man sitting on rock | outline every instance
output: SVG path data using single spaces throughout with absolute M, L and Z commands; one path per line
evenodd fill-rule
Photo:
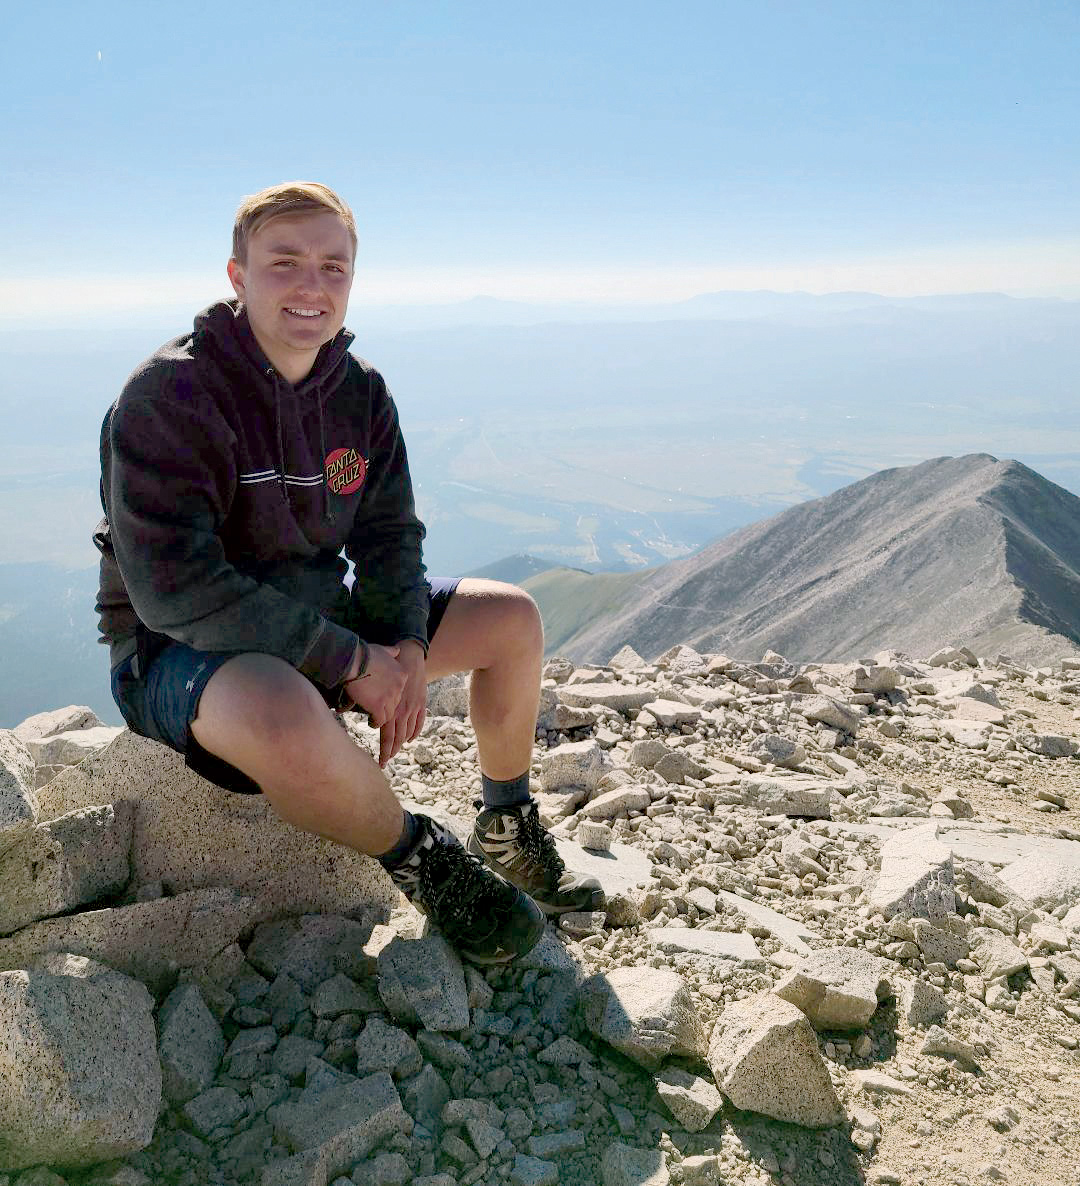
M 237 213 L 227 271 L 237 299 L 212 305 L 196 317 L 193 331 L 164 345 L 135 371 L 103 423 L 101 446 L 103 519 L 94 538 L 102 554 L 98 607 L 102 634 L 111 647 L 112 694 L 131 729 L 185 754 L 188 766 L 229 790 L 264 793 L 281 817 L 296 826 L 374 856 L 465 957 L 482 965 L 509 962 L 537 943 L 547 914 L 593 909 L 603 902 L 598 882 L 567 873 L 527 791 L 544 639 L 537 609 L 527 594 L 507 584 L 477 579 L 426 581 L 409 471 L 395 406 L 378 371 L 348 352 L 354 336 L 342 328 L 354 273 L 357 230 L 349 206 L 322 184 L 279 184 L 244 200 Z M 403 811 L 380 768 L 420 732 L 425 718 L 427 681 L 471 670 L 470 707 L 482 774 L 483 804 L 465 850 L 451 833 L 426 816 Z M 362 708 L 381 733 L 378 765 L 336 721 L 335 710 Z M 355 565 L 351 592 L 342 553 Z

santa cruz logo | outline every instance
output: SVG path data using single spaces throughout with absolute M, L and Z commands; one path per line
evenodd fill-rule
M 343 447 L 334 450 L 327 455 L 325 462 L 325 472 L 327 485 L 333 493 L 341 495 L 351 494 L 360 488 L 365 479 L 367 466 L 364 458 L 353 448 Z

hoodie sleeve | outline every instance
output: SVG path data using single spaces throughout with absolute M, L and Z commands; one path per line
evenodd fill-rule
M 354 566 L 353 608 L 360 619 L 383 625 L 396 640 L 415 639 L 428 649 L 427 622 L 431 595 L 422 560 L 422 543 L 426 531 L 416 515 L 405 445 L 400 430 L 397 409 L 378 372 L 371 372 L 372 422 L 367 476 L 364 491 L 344 552 Z
M 102 434 L 103 495 L 116 559 L 134 610 L 148 628 L 199 650 L 262 652 L 280 657 L 319 684 L 331 688 L 341 682 L 355 653 L 358 638 L 352 632 L 323 618 L 316 610 L 240 572 L 227 560 L 220 532 L 236 488 L 235 435 L 220 415 L 170 391 L 166 416 L 162 407 L 162 377 L 150 373 L 132 379 L 107 421 Z

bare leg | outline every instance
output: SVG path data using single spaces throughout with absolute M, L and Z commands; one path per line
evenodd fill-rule
M 454 671 L 471 670 L 470 708 L 483 773 L 498 782 L 514 779 L 529 771 L 533 753 L 543 649 L 543 630 L 535 603 L 521 589 L 496 582 L 463 580 L 451 600 L 428 653 L 428 677 L 433 679 Z M 566 871 L 551 837 L 542 826 L 535 803 L 517 803 L 481 810 L 468 843 L 469 850 L 504 877 L 531 895 L 547 915 L 601 909 L 605 898 L 598 880 Z
M 288 664 L 269 656 L 248 653 L 231 659 L 210 678 L 191 730 L 203 748 L 227 760 L 256 781 L 279 815 L 290 824 L 370 855 L 384 854 L 397 844 L 404 828 L 404 812 L 375 761 L 338 724 L 314 687 Z M 544 930 L 544 915 L 536 903 L 473 859 L 433 821 L 420 819 L 414 849 L 390 873 L 400 890 L 429 917 L 464 958 L 482 965 L 507 963 L 533 947 Z
M 543 627 L 534 601 L 522 590 L 509 584 L 473 578 L 462 579 L 431 642 L 427 662 L 427 679 L 433 680 L 454 672 L 471 671 L 470 711 L 483 773 L 495 780 L 515 779 L 531 766 L 537 716 L 543 648 Z
M 205 749 L 229 762 L 255 780 L 282 819 L 300 828 L 373 856 L 388 851 L 399 839 L 403 826 L 403 810 L 375 761 L 342 729 L 314 687 L 287 663 L 274 657 L 255 653 L 234 657 L 211 677 L 202 695 L 191 733 Z
M 205 749 L 231 763 L 254 780 L 283 819 L 297 827 L 374 856 L 386 852 L 400 839 L 404 813 L 377 763 L 342 730 L 313 685 L 284 661 L 262 654 L 244 654 L 229 661 L 213 675 L 204 690 L 191 732 Z M 483 772 L 493 779 L 511 779 L 530 769 L 535 732 L 543 638 L 539 615 L 530 597 L 516 587 L 492 581 L 464 579 L 451 600 L 429 652 L 427 671 L 429 680 L 457 671 L 472 671 L 471 712 Z

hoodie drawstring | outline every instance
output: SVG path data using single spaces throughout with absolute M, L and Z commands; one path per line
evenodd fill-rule
M 323 470 L 321 487 L 322 517 L 324 522 L 330 521 L 331 516 L 327 485 L 326 468 L 327 451 L 322 391 L 317 389 L 315 395 L 318 408 L 320 451 L 321 464 Z
M 266 373 L 267 377 L 272 381 L 274 395 L 276 439 L 278 454 L 278 475 L 280 487 L 283 497 L 288 504 L 289 498 L 285 475 L 285 462 L 283 428 L 281 406 L 281 394 L 279 378 L 276 370 L 272 367 L 268 367 Z
M 286 478 L 280 379 L 274 367 L 268 367 L 265 373 L 273 384 L 275 417 L 275 430 L 278 458 L 278 478 L 281 491 L 287 503 L 291 504 Z M 320 453 L 322 471 L 321 494 L 321 509 L 323 522 L 329 522 L 332 518 L 328 494 L 325 468 L 327 452 L 322 389 L 316 387 L 312 393 L 318 409 Z

